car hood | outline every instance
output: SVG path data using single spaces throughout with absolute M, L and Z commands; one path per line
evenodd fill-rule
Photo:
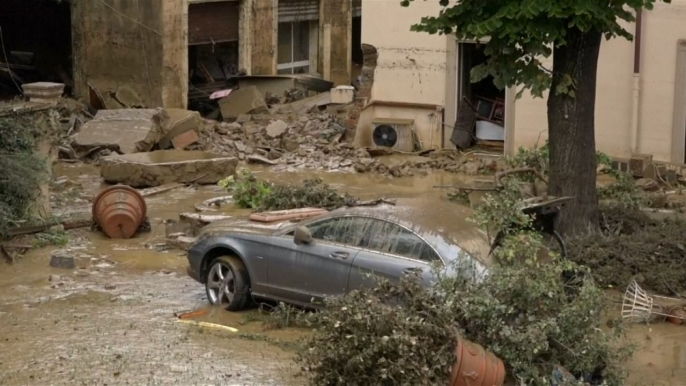
M 278 223 L 261 223 L 245 219 L 235 218 L 214 222 L 204 227 L 200 232 L 199 237 L 203 237 L 221 235 L 225 235 L 228 233 L 238 233 L 261 234 L 271 234 L 278 230 L 282 229 L 291 223 L 286 222 Z

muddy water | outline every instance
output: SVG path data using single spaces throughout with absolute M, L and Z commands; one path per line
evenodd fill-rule
M 152 231 L 128 240 L 112 240 L 86 229 L 70 232 L 69 244 L 61 251 L 77 259 L 77 270 L 62 270 L 49 267 L 48 262 L 55 247 L 31 251 L 15 265 L 0 266 L 0 385 L 153 384 L 296 385 L 306 384 L 293 360 L 293 347 L 308 331 L 288 329 L 267 331 L 255 320 L 257 311 L 233 313 L 208 307 L 203 287 L 185 275 L 185 253 L 164 246 L 165 219 L 177 219 L 180 212 L 192 212 L 201 201 L 226 194 L 215 185 L 196 188 L 181 188 L 147 198 Z M 266 169 L 255 168 L 256 176 L 276 182 L 296 183 L 317 176 L 334 187 L 364 199 L 383 197 L 422 197 L 427 205 L 441 205 L 446 192 L 432 188 L 436 185 L 470 184 L 475 182 L 452 174 L 440 173 L 397 179 L 374 175 L 357 175 L 329 172 L 274 173 Z M 629 385 L 683 385 L 686 373 L 686 328 L 663 323 L 648 327 L 634 326 L 629 332 L 630 338 L 641 347 L 630 364 Z M 56 170 L 56 179 L 68 180 L 55 188 L 61 191 L 54 201 L 56 213 L 88 215 L 93 196 L 103 187 L 97 168 L 84 165 L 59 164 Z M 206 308 L 207 314 L 197 320 L 234 327 L 238 333 L 177 323 L 174 312 Z M 239 216 L 248 212 L 223 207 L 220 212 Z

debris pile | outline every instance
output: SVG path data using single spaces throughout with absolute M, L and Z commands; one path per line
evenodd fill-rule
M 361 173 L 372 172 L 391 175 L 396 177 L 410 176 L 420 170 L 440 169 L 456 173 L 478 174 L 495 172 L 501 167 L 494 160 L 480 160 L 470 161 L 455 151 L 425 151 L 426 156 L 412 155 L 405 160 L 398 160 L 390 164 L 381 161 L 380 156 L 391 155 L 395 152 L 384 149 L 370 149 L 356 148 L 351 142 L 344 142 L 346 129 L 341 123 L 338 115 L 327 112 L 316 111 L 302 114 L 286 113 L 247 115 L 239 116 L 235 122 L 220 122 L 205 120 L 200 132 L 199 145 L 204 149 L 217 154 L 234 157 L 242 160 L 276 166 L 283 169 L 294 168 L 354 171 Z

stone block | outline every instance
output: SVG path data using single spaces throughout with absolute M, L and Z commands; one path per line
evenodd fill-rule
M 124 155 L 115 155 L 102 158 L 101 166 L 101 174 L 106 181 L 113 183 L 120 183 L 139 188 L 157 186 L 172 183 L 184 183 L 213 184 L 230 175 L 234 174 L 238 161 L 235 157 L 225 157 L 207 152 L 199 151 L 164 150 L 148 153 L 140 153 Z
M 63 94 L 65 85 L 60 83 L 44 82 L 37 82 L 35 83 L 31 83 L 23 84 L 22 87 L 24 95 L 32 102 L 47 103 L 57 103 L 59 99 Z
M 355 93 L 354 87 L 350 86 L 338 86 L 330 90 L 331 96 L 331 104 L 348 104 L 353 102 L 354 96 L 354 91 Z
M 56 253 L 51 256 L 50 265 L 51 267 L 67 269 L 75 269 L 75 261 L 74 257 L 63 255 L 65 254 Z
M 198 112 L 181 109 L 165 109 L 169 117 L 168 124 L 163 128 L 164 134 L 159 143 L 161 149 L 167 149 L 172 147 L 172 140 L 182 134 L 191 131 L 197 131 L 201 125 L 202 119 Z
M 102 147 L 128 154 L 149 151 L 163 136 L 165 126 L 169 125 L 169 115 L 162 109 L 120 109 L 118 110 L 100 110 L 93 119 L 83 125 L 75 141 L 75 147 L 83 149 L 90 149 L 96 147 Z
M 221 110 L 222 116 L 224 120 L 235 120 L 239 116 L 245 114 L 256 114 L 268 112 L 268 107 L 263 96 L 254 85 L 243 89 L 234 90 L 231 94 L 219 101 L 219 105 Z

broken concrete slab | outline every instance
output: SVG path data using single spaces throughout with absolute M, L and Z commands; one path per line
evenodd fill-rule
M 230 175 L 234 174 L 238 161 L 235 157 L 225 157 L 211 153 L 199 151 L 164 150 L 148 153 L 142 153 L 123 155 L 115 155 L 102 158 L 101 166 L 101 174 L 106 181 L 113 183 L 121 183 L 135 187 L 145 187 L 158 186 L 174 182 L 181 183 L 213 184 Z
M 189 131 L 195 131 L 196 133 L 202 122 L 202 118 L 198 112 L 181 109 L 165 109 L 169 117 L 168 124 L 164 129 L 164 134 L 159 142 L 160 148 L 167 149 L 171 147 L 173 139 Z
M 279 137 L 284 133 L 285 133 L 288 128 L 288 124 L 285 122 L 281 120 L 277 120 L 272 122 L 266 127 L 266 134 L 271 138 L 275 138 Z
M 245 114 L 256 114 L 268 112 L 268 108 L 263 95 L 258 90 L 254 85 L 246 88 L 235 90 L 228 96 L 218 101 L 222 116 L 224 120 L 235 120 L 239 116 Z
M 288 104 L 272 106 L 271 113 L 276 114 L 276 113 L 301 112 L 308 112 L 316 107 L 325 106 L 331 103 L 331 92 L 326 92 L 314 96 L 296 101 Z
M 81 150 L 86 150 L 98 147 L 106 148 L 126 154 L 149 151 L 163 136 L 164 125 L 168 125 L 169 116 L 164 109 L 122 109 L 118 110 L 99 110 L 94 119 L 84 124 L 73 145 Z

